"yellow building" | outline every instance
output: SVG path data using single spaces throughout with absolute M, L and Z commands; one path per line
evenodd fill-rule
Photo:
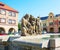
M 60 14 L 58 14 L 54 15 L 51 11 L 48 16 L 44 17 L 41 17 L 40 20 L 42 20 L 42 25 L 43 31 L 45 31 L 51 33 L 59 33 L 60 31 Z
M 5 33 L 14 32 L 18 32 L 18 11 L 17 11 L 3 3 L 0 2 L 0 33 Z

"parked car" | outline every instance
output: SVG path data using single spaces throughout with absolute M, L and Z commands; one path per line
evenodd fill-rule
M 0 33 L 0 35 L 9 35 L 6 33 Z
M 46 34 L 47 32 L 46 31 L 42 31 L 42 34 Z

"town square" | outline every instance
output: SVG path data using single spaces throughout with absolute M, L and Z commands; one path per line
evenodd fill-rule
M 38 0 L 0 0 L 0 50 L 60 50 L 60 5 L 59 7 L 60 3 L 60 0 L 56 1 L 57 0 L 48 0 L 50 1 L 44 0 L 46 1 Z

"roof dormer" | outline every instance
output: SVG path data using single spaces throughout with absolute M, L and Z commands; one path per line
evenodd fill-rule
M 51 12 L 50 11 L 49 16 L 50 19 L 54 18 L 54 14 Z
M 4 6 L 4 4 L 0 2 L 0 6 Z

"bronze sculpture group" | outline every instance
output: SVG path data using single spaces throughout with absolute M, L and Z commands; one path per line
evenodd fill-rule
M 21 31 L 23 36 L 34 35 L 42 34 L 41 33 L 41 29 L 42 31 L 41 26 L 41 22 L 39 17 L 37 18 L 35 18 L 31 15 L 26 14 L 22 19 L 21 22 Z

